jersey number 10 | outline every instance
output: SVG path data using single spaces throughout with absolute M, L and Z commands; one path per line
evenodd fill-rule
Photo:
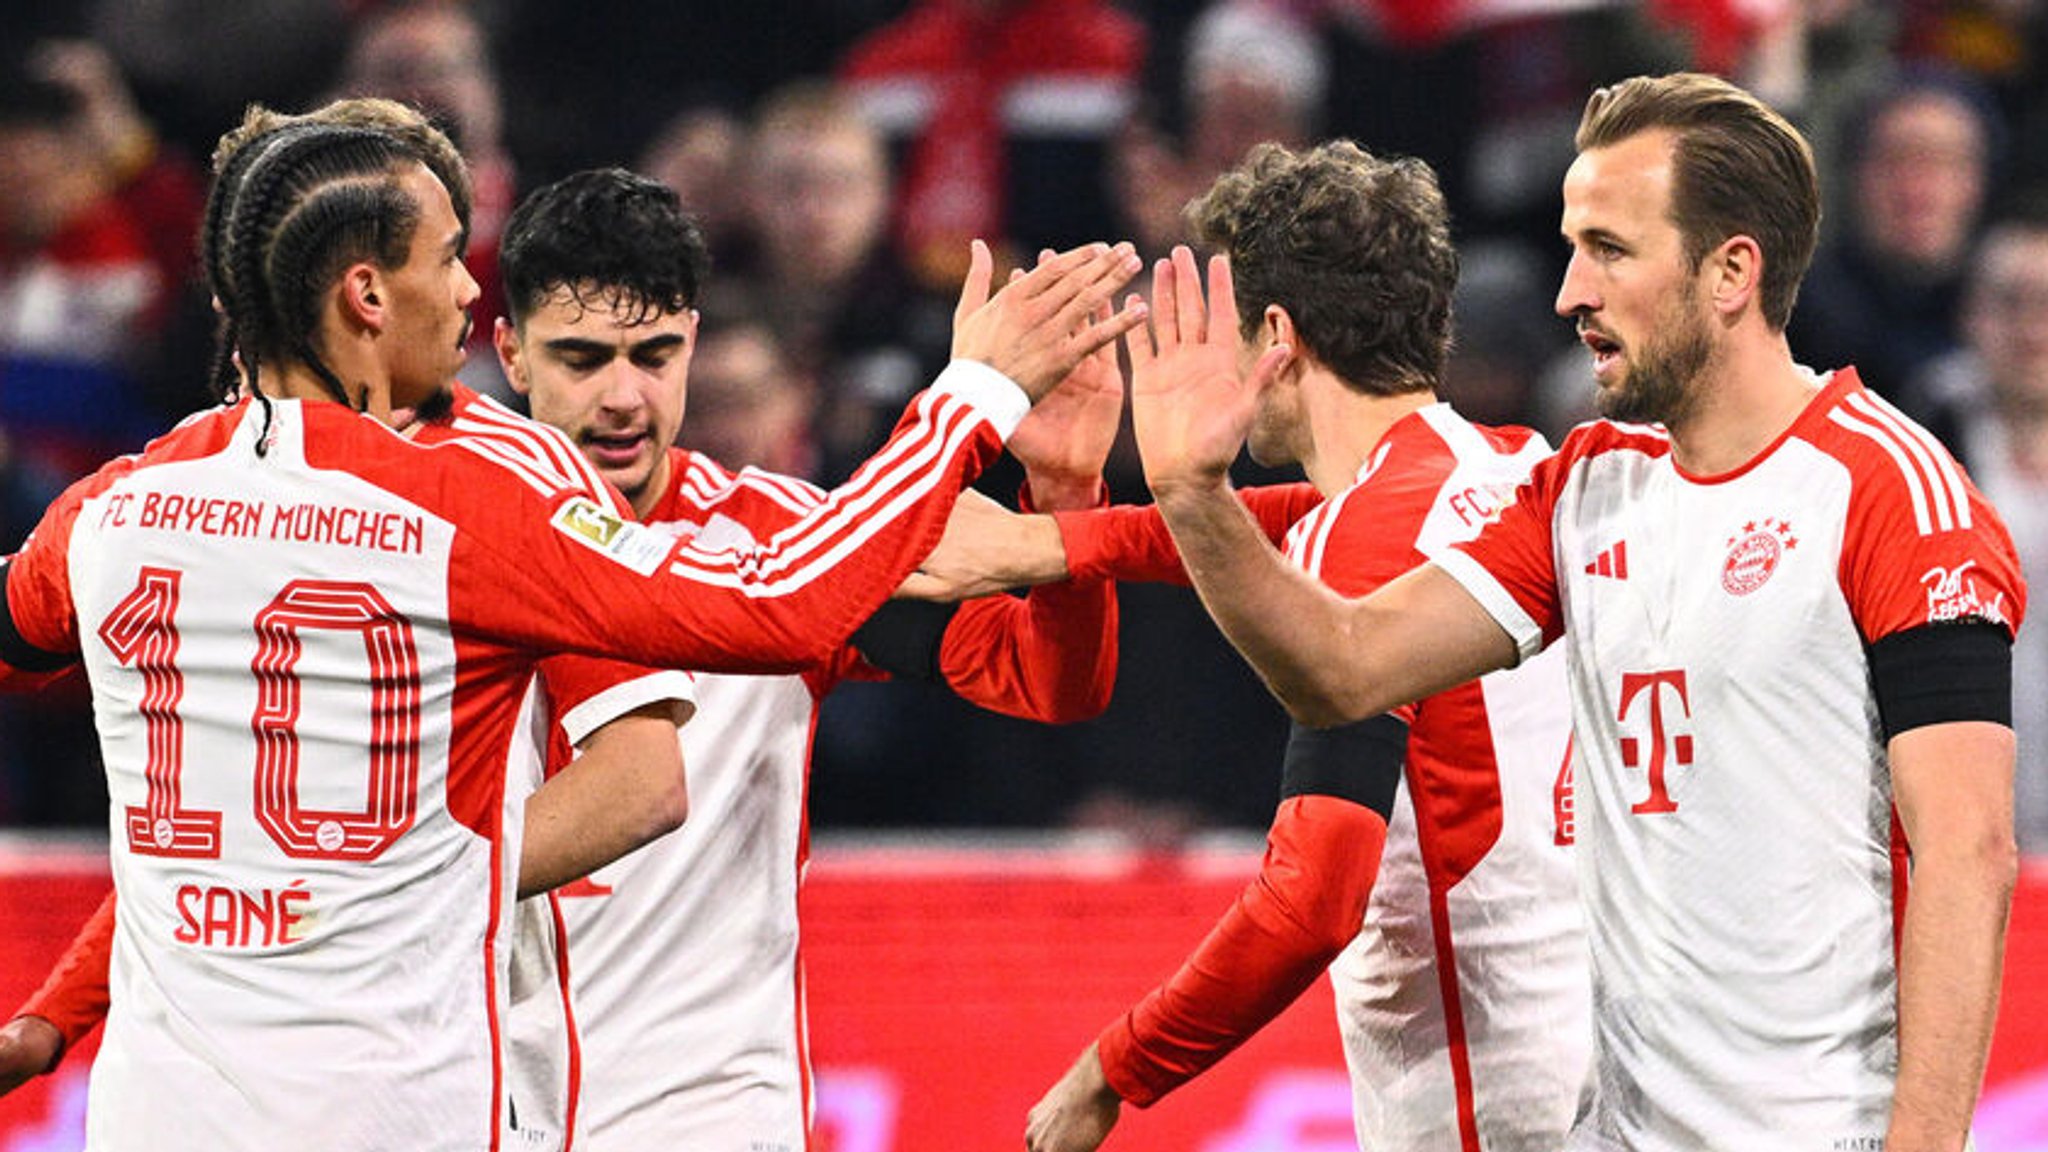
M 360 582 L 302 579 L 289 583 L 255 616 L 256 654 L 250 666 L 259 690 L 251 725 L 256 747 L 254 814 L 258 822 L 286 856 L 300 859 L 367 860 L 377 857 L 411 826 L 417 806 L 421 696 L 418 657 L 411 624 L 371 586 Z M 97 632 L 116 660 L 140 673 L 144 687 L 140 710 L 145 722 L 147 803 L 125 811 L 128 848 L 136 854 L 213 859 L 221 854 L 221 812 L 183 807 L 181 795 L 184 678 L 177 665 L 179 638 L 176 626 L 181 572 L 145 566 L 134 588 L 108 615 Z M 367 803 L 361 812 L 306 809 L 298 800 L 300 685 L 295 669 L 307 630 L 356 632 L 367 654 L 371 717 Z

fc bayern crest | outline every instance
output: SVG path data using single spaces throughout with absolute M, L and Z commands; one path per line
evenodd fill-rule
M 1734 596 L 1745 596 L 1761 588 L 1776 571 L 1784 553 L 1796 547 L 1797 541 L 1789 524 L 1783 520 L 1766 519 L 1746 523 L 1728 541 L 1729 549 L 1722 571 L 1721 582 L 1725 591 Z

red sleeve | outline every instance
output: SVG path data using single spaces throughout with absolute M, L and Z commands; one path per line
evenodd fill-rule
M 1290 797 L 1279 807 L 1259 874 L 1180 970 L 1099 1035 L 1098 1048 L 1109 1084 L 1124 1099 L 1143 1108 L 1215 1063 L 1285 1009 L 1323 972 L 1360 929 L 1381 856 L 1387 826 L 1379 814 L 1364 806 L 1327 796 Z
M 940 666 L 948 687 L 970 703 L 1002 714 L 1048 723 L 1067 723 L 1094 718 L 1107 707 L 1116 678 L 1118 614 L 1114 585 L 1105 581 L 1068 581 L 1034 588 L 1022 600 L 1005 594 L 966 601 L 948 626 L 941 643 Z
M 109 1004 L 109 966 L 115 919 L 115 895 L 111 890 L 60 958 L 41 987 L 22 1004 L 15 1016 L 38 1016 L 51 1022 L 64 1037 L 58 1060 L 106 1017 Z
M 584 495 L 560 498 L 545 522 L 516 507 L 481 512 L 492 531 L 460 535 L 450 601 L 474 617 L 461 623 L 511 643 L 540 651 L 567 649 L 614 655 L 655 667 L 746 673 L 797 672 L 830 658 L 935 546 L 959 492 L 1002 448 L 996 425 L 941 377 L 940 384 L 919 395 L 883 449 L 817 506 L 768 539 L 714 549 L 681 542 L 615 514 Z
M 1865 644 L 1929 623 L 1973 618 L 2002 626 L 2015 635 L 2025 612 L 2026 589 L 2015 549 L 2004 522 L 1934 437 L 1900 419 L 1883 424 L 1885 409 L 1872 405 L 1847 417 L 1867 432 L 1844 438 L 1838 451 L 1850 468 L 1853 485 L 1838 578 Z
M 51 505 L 17 554 L 8 559 L 6 569 L 6 598 L 12 633 L 34 648 L 50 655 L 77 654 L 80 644 L 69 576 L 69 541 L 84 502 L 133 468 L 124 459 L 71 486 Z M 11 677 L 7 682 L 10 689 L 19 686 Z
M 1108 508 L 1054 513 L 1067 554 L 1071 578 L 1188 584 L 1187 576 L 1163 519 L 1152 505 L 1121 505 Z M 1323 500 L 1312 484 L 1301 483 L 1240 490 L 1239 497 L 1259 522 L 1268 539 L 1279 545 L 1291 525 Z

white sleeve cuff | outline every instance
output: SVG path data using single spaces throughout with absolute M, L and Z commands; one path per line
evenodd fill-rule
M 1000 371 L 983 362 L 956 358 L 948 364 L 932 385 L 933 389 L 962 399 L 988 420 L 1005 442 L 1031 408 L 1031 401 L 1022 388 Z
M 642 707 L 666 700 L 676 703 L 677 724 L 685 723 L 695 712 L 694 678 L 682 671 L 662 671 L 613 686 L 584 701 L 561 716 L 559 722 L 572 744 L 579 744 L 604 724 Z
M 1517 665 L 1542 651 L 1544 640 L 1541 629 L 1493 574 L 1461 549 L 1446 548 L 1430 559 L 1463 587 L 1510 637 L 1517 647 Z

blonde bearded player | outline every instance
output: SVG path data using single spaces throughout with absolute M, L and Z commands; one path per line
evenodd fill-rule
M 1134 341 L 1133 420 L 1151 488 L 1210 613 L 1299 720 L 1328 725 L 1355 719 L 1563 643 L 1572 692 L 1578 849 L 1594 983 L 1594 1095 L 1565 1143 L 1570 1149 L 1959 1149 L 1966 1145 L 1992 1029 L 2016 859 L 2012 825 L 2011 643 L 2026 597 L 2008 532 L 1943 446 L 1841 369 L 1819 376 L 1796 363 L 1784 332 L 1817 231 L 1819 194 L 1810 149 L 1794 127 L 1747 92 L 1711 76 L 1679 74 L 1622 81 L 1589 99 L 1564 185 L 1562 231 L 1572 251 L 1556 303 L 1589 348 L 1605 420 L 1577 429 L 1492 526 L 1368 596 L 1341 600 L 1289 568 L 1230 496 L 1225 468 L 1279 360 L 1248 374 L 1205 319 L 1232 312 L 1228 265 L 1212 264 L 1207 304 L 1189 258 L 1156 311 L 1185 317 L 1152 347 Z

